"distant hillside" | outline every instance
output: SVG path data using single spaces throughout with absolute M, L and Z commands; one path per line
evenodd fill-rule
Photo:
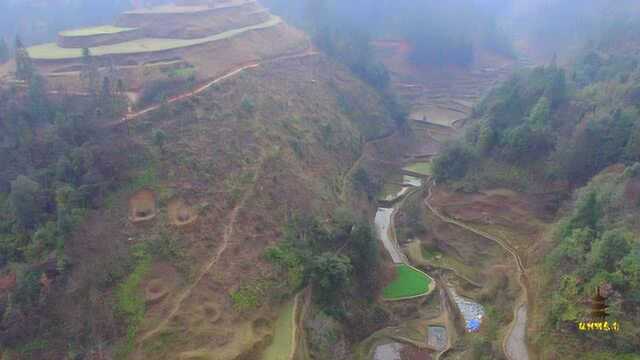
M 559 217 L 554 234 L 547 234 L 546 244 L 536 251 L 530 277 L 536 305 L 529 330 L 532 346 L 542 359 L 554 356 L 565 359 L 582 358 L 582 350 L 592 354 L 588 359 L 634 359 L 638 352 L 637 329 L 640 324 L 640 284 L 637 279 L 640 250 L 637 216 L 640 204 L 637 200 L 637 172 L 640 160 L 640 101 L 640 54 L 630 39 L 621 39 L 622 47 L 612 47 L 607 43 L 588 48 L 569 67 L 561 68 L 554 64 L 519 73 L 496 88 L 475 108 L 464 136 L 448 145 L 434 160 L 434 179 L 461 191 L 470 193 L 505 187 L 542 196 L 555 195 Z M 611 307 L 609 321 L 618 321 L 622 329 L 613 335 L 578 331 L 577 323 L 589 319 L 588 304 L 597 286 L 608 289 Z M 561 201 L 573 197 L 569 203 Z

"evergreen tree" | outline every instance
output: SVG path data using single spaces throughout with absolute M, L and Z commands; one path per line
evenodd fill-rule
M 11 182 L 11 192 L 9 196 L 9 200 L 13 210 L 18 226 L 23 229 L 28 229 L 37 223 L 41 213 L 40 188 L 39 184 L 25 176 L 20 175 L 15 180 Z
M 85 87 L 94 100 L 97 100 L 98 90 L 98 86 L 99 70 L 95 61 L 88 48 L 82 48 L 82 56 L 83 68 L 81 72 L 81 78 L 84 82 Z
M 45 80 L 41 75 L 34 73 L 30 79 L 28 86 L 29 104 L 29 112 L 33 121 L 37 122 L 41 122 L 49 120 L 49 118 L 51 107 L 46 94 L 46 85 Z
M 154 129 L 152 134 L 153 138 L 153 144 L 159 149 L 161 153 L 164 153 L 165 148 L 163 147 L 166 143 L 167 139 L 167 135 L 163 130 L 159 129 Z
M 34 74 L 34 68 L 30 57 L 19 36 L 16 36 L 15 43 L 15 50 L 16 72 L 16 79 L 26 81 L 31 80 Z
M 529 118 L 529 123 L 531 127 L 538 130 L 546 128 L 548 126 L 551 109 L 551 103 L 546 96 L 542 96 L 538 101 L 531 111 Z

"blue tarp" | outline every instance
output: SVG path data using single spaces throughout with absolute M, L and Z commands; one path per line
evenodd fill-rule
M 481 323 L 480 320 L 476 319 L 471 319 L 473 320 L 469 320 L 466 325 L 466 328 L 468 332 L 475 332 L 479 331 Z

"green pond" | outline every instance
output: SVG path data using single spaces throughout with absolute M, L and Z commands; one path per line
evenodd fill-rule
M 422 273 L 404 264 L 396 265 L 396 271 L 395 278 L 383 291 L 383 297 L 388 300 L 394 300 L 406 298 L 423 295 L 428 291 L 431 284 L 431 279 L 426 276 Z

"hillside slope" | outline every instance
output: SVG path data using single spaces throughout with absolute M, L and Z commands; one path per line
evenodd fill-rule
M 530 304 L 536 305 L 530 310 L 529 340 L 536 355 L 542 358 L 579 358 L 585 348 L 593 354 L 588 359 L 633 358 L 637 351 L 638 302 L 637 291 L 638 235 L 635 173 L 640 154 L 638 144 L 640 125 L 638 106 L 639 71 L 637 50 L 630 42 L 626 48 L 595 47 L 587 49 L 570 66 L 563 68 L 553 64 L 517 74 L 494 90 L 476 107 L 464 137 L 448 145 L 434 161 L 434 177 L 440 183 L 463 192 L 471 193 L 504 187 L 535 195 L 538 203 L 547 198 L 544 211 L 554 219 L 553 230 L 533 241 L 527 236 L 527 247 Z M 619 333 L 582 332 L 577 325 L 591 319 L 588 307 L 597 287 L 608 293 L 611 313 L 607 321 L 622 324 Z M 528 217 L 527 222 L 532 225 L 536 222 Z
M 260 352 L 271 340 L 275 315 L 282 298 L 292 297 L 271 286 L 274 270 L 263 258 L 264 249 L 282 238 L 282 227 L 291 215 L 313 213 L 328 218 L 340 203 L 344 177 L 358 157 L 364 141 L 393 131 L 394 121 L 376 92 L 322 55 L 269 62 L 215 85 L 203 93 L 153 111 L 116 128 L 114 136 L 129 139 L 133 146 L 120 148 L 129 156 L 128 180 L 117 182 L 119 190 L 92 208 L 66 241 L 65 252 L 71 266 L 46 280 L 47 289 L 28 310 L 11 310 L 2 325 L 4 345 L 20 358 L 55 359 L 71 352 L 94 356 L 166 359 L 185 358 L 237 359 Z M 249 308 L 243 307 L 244 289 L 259 289 L 261 295 Z M 10 277 L 11 267 L 2 270 Z

